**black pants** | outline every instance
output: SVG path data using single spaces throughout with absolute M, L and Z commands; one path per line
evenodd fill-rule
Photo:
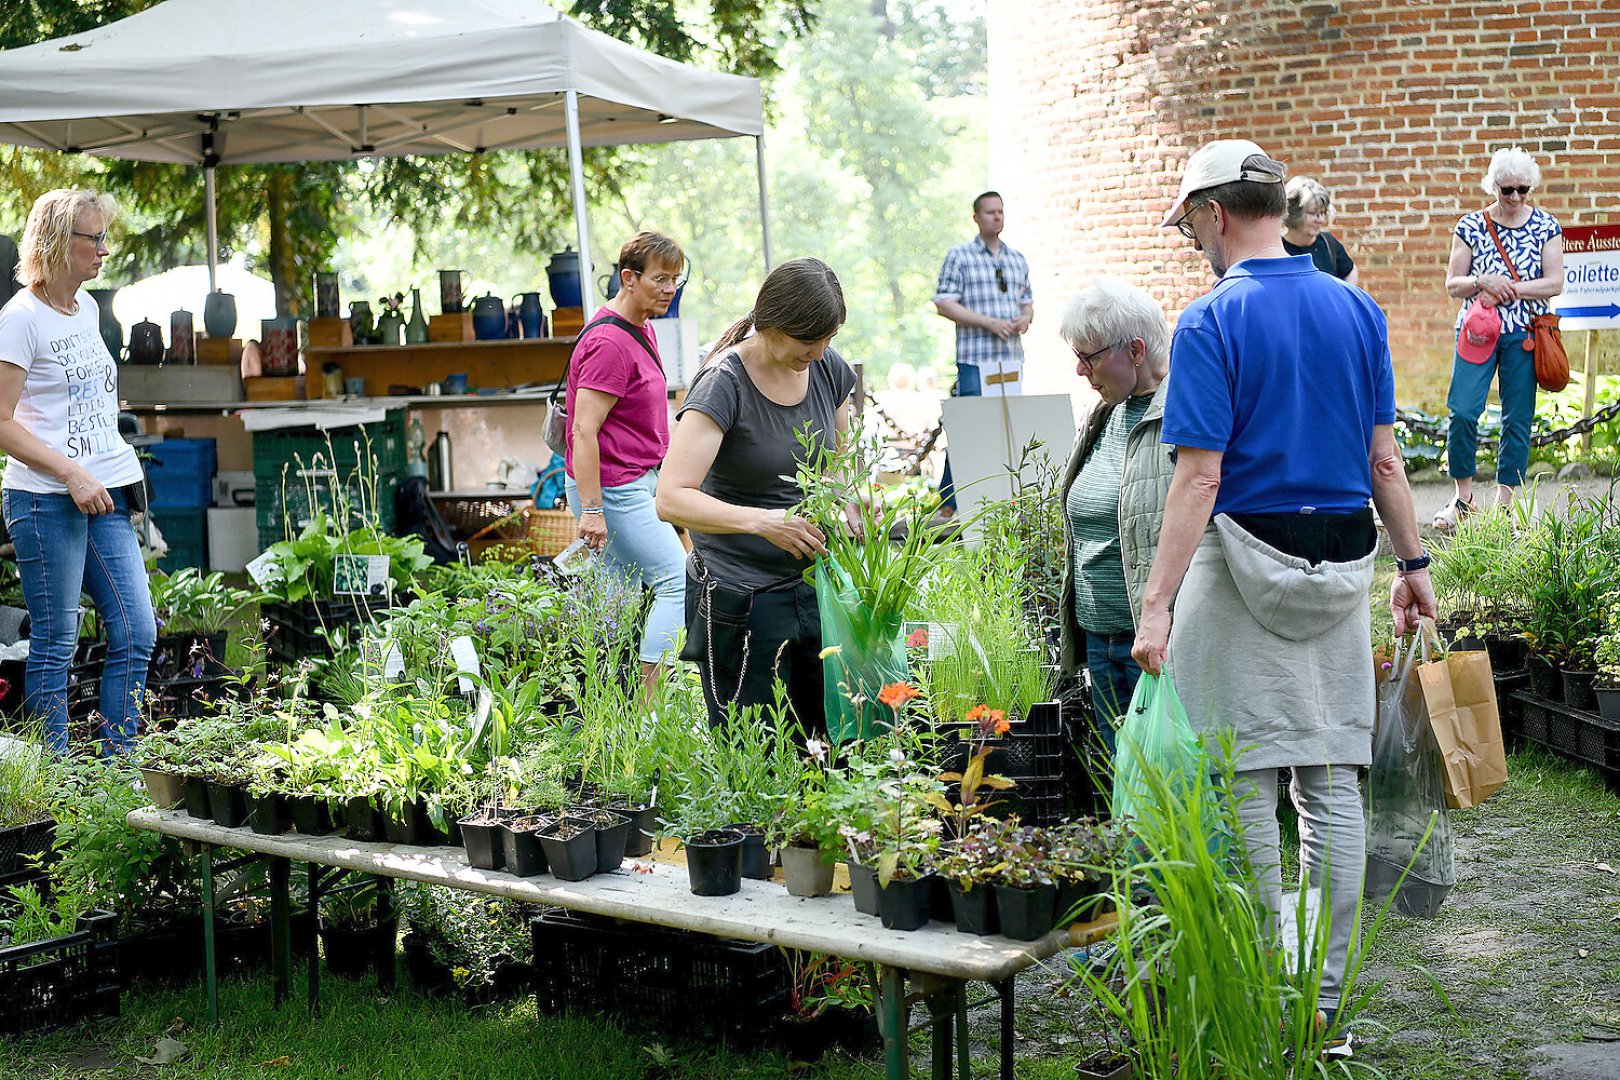
M 711 725 L 718 725 L 726 719 L 727 706 L 734 703 L 738 708 L 774 703 L 773 682 L 782 679 L 790 706 L 808 736 L 826 733 L 820 617 L 814 587 L 802 582 L 774 590 L 746 593 L 721 587 L 713 592 L 712 610 L 704 611 L 704 586 L 689 574 L 686 592 L 688 650 L 682 655 L 698 664 Z

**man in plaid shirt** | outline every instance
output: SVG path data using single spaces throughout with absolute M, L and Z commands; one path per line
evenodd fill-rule
M 1023 358 L 1021 335 L 1029 329 L 1033 315 L 1033 299 L 1026 257 L 1001 242 L 1000 237 L 1004 224 L 1004 203 L 998 192 L 986 191 L 973 201 L 973 217 L 980 233 L 975 239 L 949 249 L 940 271 L 934 302 L 939 314 L 956 324 L 957 396 L 1004 395 L 1020 393 Z M 946 508 L 954 513 L 955 503 L 948 455 L 940 492 Z

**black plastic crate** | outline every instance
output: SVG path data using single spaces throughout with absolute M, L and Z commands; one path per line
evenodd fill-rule
M 1033 705 L 1027 718 L 1014 723 L 1007 735 L 989 740 L 985 745 L 990 751 L 985 767 L 987 773 L 1003 775 L 1015 780 L 1060 774 L 1063 768 L 1064 748 L 1061 705 L 1054 701 Z M 937 730 L 943 739 L 942 759 L 949 768 L 960 769 L 968 761 L 969 746 L 962 736 L 975 730 L 972 724 L 952 723 L 939 725 Z
M 1028 777 L 1016 780 L 1013 787 L 1003 792 L 994 793 L 993 797 L 997 804 L 991 812 L 997 816 L 1017 815 L 1026 825 L 1052 826 L 1072 817 L 1073 813 L 1068 797 L 1068 787 L 1062 774 L 1054 774 L 1046 777 Z
M 38 857 L 43 857 L 51 850 L 55 834 L 55 821 L 48 816 L 39 821 L 0 829 L 0 882 L 13 875 L 27 874 L 34 868 Z
M 1601 715 L 1574 709 L 1562 704 L 1521 692 L 1511 695 L 1522 712 L 1522 729 L 1527 740 L 1536 742 L 1568 757 L 1591 764 L 1612 772 L 1620 772 L 1620 722 L 1605 719 Z
M 1524 741 L 1524 722 L 1522 701 L 1515 695 L 1528 687 L 1528 674 L 1523 672 L 1494 676 L 1495 691 L 1498 704 L 1500 722 L 1506 746 L 1516 746 Z
M 256 524 L 261 548 L 298 536 L 319 510 L 337 518 L 340 499 L 347 507 L 347 523 L 351 529 L 374 525 L 386 532 L 391 532 L 397 520 L 395 504 L 400 474 L 378 473 L 375 477 L 330 471 L 300 479 L 289 473 L 287 480 L 261 478 L 255 483 Z M 375 496 L 375 521 L 371 520 L 373 487 Z
M 365 597 L 357 595 L 330 600 L 289 603 L 274 601 L 261 604 L 260 618 L 268 624 L 266 650 L 270 659 L 286 666 L 307 658 L 326 658 L 333 653 L 325 632 L 340 628 L 350 628 L 372 620 L 375 612 L 395 604 L 402 606 L 406 603 L 405 597 Z
M 585 1012 L 611 1014 L 706 1039 L 723 1038 L 756 1045 L 771 1039 L 788 1008 L 791 980 L 785 955 L 775 945 L 721 939 L 697 933 L 631 924 L 627 928 L 611 919 L 580 914 L 561 909 L 548 909 L 531 921 L 537 1005 L 541 1013 Z
M 55 939 L 0 949 L 0 1034 L 9 1035 L 55 1029 L 88 1020 L 116 1018 L 120 1011 L 120 988 L 118 966 L 117 915 L 100 911 L 81 916 L 73 933 Z

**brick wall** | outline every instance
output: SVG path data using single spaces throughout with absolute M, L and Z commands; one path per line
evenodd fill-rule
M 1620 220 L 1620 0 L 1526 0 L 1510 6 L 1413 0 L 989 0 L 990 180 L 1008 199 L 1007 240 L 1031 256 L 1041 321 L 1029 341 L 1032 389 L 1072 383 L 1072 364 L 1055 335 L 1060 301 L 1099 273 L 1113 273 L 1147 286 L 1172 316 L 1211 283 L 1207 265 L 1177 234 L 1158 230 L 1190 151 L 1213 137 L 1251 137 L 1296 173 L 1315 176 L 1335 195 L 1332 229 L 1360 266 L 1360 282 L 1387 311 L 1402 401 L 1434 403 L 1444 397 L 1456 304 L 1443 294 L 1444 267 L 1456 219 L 1490 200 L 1478 186 L 1492 149 L 1517 142 L 1538 157 L 1545 182 L 1532 199 L 1568 225 Z

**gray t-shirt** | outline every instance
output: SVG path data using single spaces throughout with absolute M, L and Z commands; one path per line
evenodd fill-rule
M 805 455 L 796 434 L 806 426 L 827 445 L 837 440 L 836 413 L 853 392 L 857 378 L 847 362 L 829 347 L 820 361 L 810 365 L 808 390 L 802 402 L 789 406 L 777 404 L 758 391 L 735 350 L 705 365 L 696 376 L 676 420 L 692 409 L 709 416 L 725 433 L 713 464 L 699 489 L 716 499 L 737 505 L 782 510 L 797 504 L 803 497 L 792 476 Z M 751 588 L 774 584 L 808 568 L 812 561 L 796 559 L 764 538 L 749 534 L 708 534 L 693 530 L 692 543 L 712 574 L 720 580 Z

